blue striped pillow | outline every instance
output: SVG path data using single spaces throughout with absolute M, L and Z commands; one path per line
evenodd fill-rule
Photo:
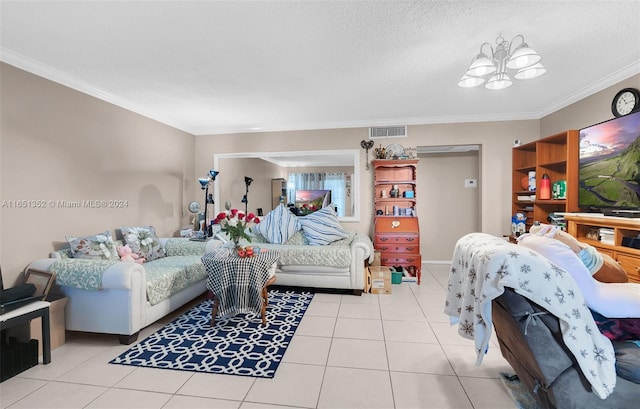
M 347 238 L 348 234 L 341 226 L 338 221 L 337 216 L 332 207 L 328 206 L 303 217 L 298 217 L 298 221 L 301 226 L 310 245 L 325 245 L 341 239 Z
M 278 207 L 271 211 L 254 227 L 254 231 L 262 235 L 269 243 L 276 244 L 284 244 L 294 233 L 300 229 L 296 216 L 287 208 L 282 203 Z

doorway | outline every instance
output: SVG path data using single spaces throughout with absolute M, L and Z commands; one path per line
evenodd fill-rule
M 420 219 L 420 233 L 421 252 L 423 263 L 442 264 L 450 264 L 454 248 L 458 239 L 468 233 L 481 231 L 481 202 L 480 145 L 449 145 L 447 146 L 417 146 L 417 152 L 419 160 L 417 187 L 419 197 L 418 208 L 418 215 Z

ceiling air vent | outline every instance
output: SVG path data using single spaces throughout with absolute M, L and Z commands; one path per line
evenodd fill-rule
M 392 138 L 407 137 L 407 126 L 393 126 L 389 127 L 369 127 L 369 138 L 371 139 Z

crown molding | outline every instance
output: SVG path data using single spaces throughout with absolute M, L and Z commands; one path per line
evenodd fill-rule
M 171 121 L 147 109 L 124 98 L 118 97 L 53 67 L 41 63 L 5 48 L 0 47 L 0 61 L 91 96 L 171 127 L 196 136 L 297 131 L 308 130 L 353 128 L 366 128 L 374 126 L 420 125 L 484 122 L 494 122 L 528 120 L 538 120 L 557 111 L 618 83 L 640 73 L 640 59 L 622 68 L 611 74 L 539 111 L 504 114 L 457 115 L 398 118 L 385 118 L 377 120 L 360 120 L 337 122 L 307 123 L 289 127 L 265 127 L 258 129 L 254 128 L 202 129 L 194 129 L 184 124 Z
M 540 119 L 555 112 L 605 89 L 615 85 L 635 75 L 640 74 L 640 60 L 638 60 L 626 66 L 625 66 L 595 82 L 560 100 L 537 113 L 538 119 Z
M 76 77 L 50 66 L 41 63 L 5 48 L 0 47 L 0 61 L 8 64 L 30 73 L 60 84 L 80 92 L 104 101 L 140 115 L 193 135 L 195 135 L 194 131 L 183 124 L 176 123 L 163 118 L 152 112 L 126 99 L 115 96 Z

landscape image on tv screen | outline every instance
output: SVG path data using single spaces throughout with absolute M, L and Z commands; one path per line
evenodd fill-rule
M 582 129 L 580 131 L 579 190 L 579 207 L 595 209 L 602 208 L 640 209 L 640 111 L 628 115 Z

